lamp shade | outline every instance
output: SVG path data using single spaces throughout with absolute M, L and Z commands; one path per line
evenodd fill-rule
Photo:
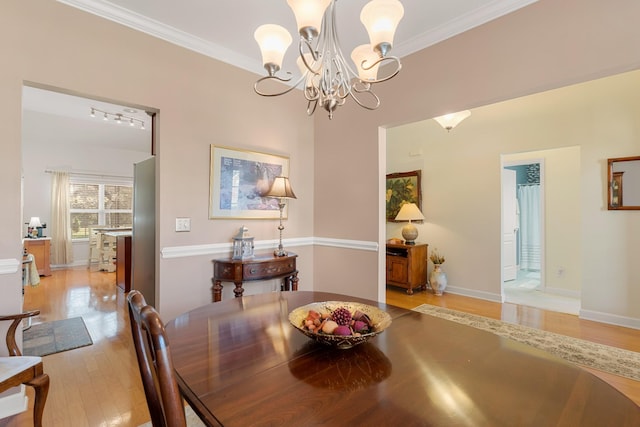
M 364 81 L 372 81 L 377 79 L 379 63 L 373 66 L 380 57 L 373 50 L 369 44 L 365 44 L 356 47 L 352 52 L 351 57 L 357 68 L 360 79 Z
M 39 217 L 31 217 L 29 223 L 29 227 L 33 228 L 42 227 L 42 225 Z
M 296 199 L 296 197 L 291 187 L 288 177 L 278 176 L 274 180 L 272 185 L 268 192 L 264 196 L 268 197 L 287 198 Z
M 421 220 L 425 220 L 424 216 L 419 209 L 415 203 L 405 203 L 401 208 L 395 219 L 397 221 L 404 221 Z
M 468 110 L 448 114 L 434 118 L 443 128 L 449 131 L 458 125 L 458 124 L 471 115 L 471 112 Z
M 254 37 L 260 48 L 262 55 L 263 64 L 267 69 L 267 66 L 274 66 L 278 71 L 281 67 L 284 55 L 287 49 L 292 42 L 292 38 L 288 31 L 282 26 L 271 24 L 266 24 L 257 28 L 254 34 Z
M 372 47 L 377 51 L 382 50 L 381 54 L 383 57 L 393 44 L 394 36 L 397 27 L 404 14 L 404 9 L 401 2 L 397 0 L 372 0 L 364 6 L 361 12 L 360 18 L 368 33 Z M 382 45 L 387 45 L 385 48 L 381 49 Z
M 321 27 L 323 17 L 326 9 L 332 0 L 287 0 L 288 4 L 294 13 L 300 35 L 307 38 L 310 36 L 315 37 L 319 34 Z

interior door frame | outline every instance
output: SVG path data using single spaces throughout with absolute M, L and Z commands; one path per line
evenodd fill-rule
M 545 198 L 545 159 L 540 157 L 533 156 L 529 158 L 522 157 L 523 153 L 515 154 L 503 154 L 501 157 L 501 187 L 502 185 L 502 170 L 506 167 L 527 165 L 536 163 L 540 165 L 540 243 L 541 247 L 540 252 L 540 289 L 544 290 L 546 286 L 546 265 L 545 261 L 546 245 L 546 241 L 545 206 L 544 202 Z M 501 282 L 502 298 L 504 303 L 504 280 Z M 518 160 L 509 160 L 509 157 L 518 156 Z M 503 220 L 501 217 L 501 231 L 502 233 Z M 502 246 L 501 251 L 502 254 Z

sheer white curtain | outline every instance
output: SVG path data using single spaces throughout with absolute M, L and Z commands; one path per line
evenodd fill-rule
M 521 242 L 521 249 L 520 268 L 530 270 L 540 270 L 541 266 L 541 258 L 540 201 L 540 184 L 533 185 L 520 185 L 518 191 L 518 197 L 520 204 L 520 220 Z
M 56 265 L 63 265 L 70 264 L 73 260 L 70 220 L 69 181 L 69 174 L 66 172 L 56 172 L 52 172 L 51 211 L 52 215 L 51 240 L 51 264 Z

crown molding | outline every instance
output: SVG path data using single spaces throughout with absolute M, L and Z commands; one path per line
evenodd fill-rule
M 393 45 L 394 53 L 401 58 L 465 32 L 524 7 L 537 2 L 539 0 L 495 0 L 494 2 L 465 14 L 445 23 L 434 29 L 420 34 L 404 42 Z
M 112 21 L 176 45 L 260 75 L 264 70 L 258 59 L 239 54 L 218 44 L 205 40 L 109 2 L 102 0 L 57 0 L 58 2 Z M 538 1 L 539 0 L 495 0 L 488 5 L 477 9 L 441 25 L 433 30 L 425 32 L 404 42 L 394 45 L 394 54 L 401 57 L 411 54 L 464 32 Z
M 256 58 L 250 58 L 239 54 L 218 44 L 211 42 L 124 8 L 101 0 L 56 0 L 59 2 L 117 23 L 184 48 L 235 66 L 254 73 L 260 74 L 265 70 Z

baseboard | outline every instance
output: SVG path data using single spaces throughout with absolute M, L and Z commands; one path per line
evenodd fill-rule
M 19 391 L 12 394 L 8 394 L 5 396 L 0 397 L 0 419 L 14 415 L 26 411 L 28 407 L 28 398 L 25 393 L 25 387 L 23 384 L 19 389 Z
M 570 290 L 560 288 L 548 287 L 543 287 L 543 291 L 550 294 L 567 297 L 576 299 L 580 299 L 581 295 L 580 291 Z
M 640 329 L 640 319 L 623 316 L 607 313 L 590 310 L 581 309 L 578 316 L 582 319 L 594 321 L 607 324 L 635 329 Z
M 463 288 L 453 286 L 449 286 L 445 289 L 445 293 L 455 294 L 470 297 L 495 302 L 502 303 L 502 298 L 500 294 Z

